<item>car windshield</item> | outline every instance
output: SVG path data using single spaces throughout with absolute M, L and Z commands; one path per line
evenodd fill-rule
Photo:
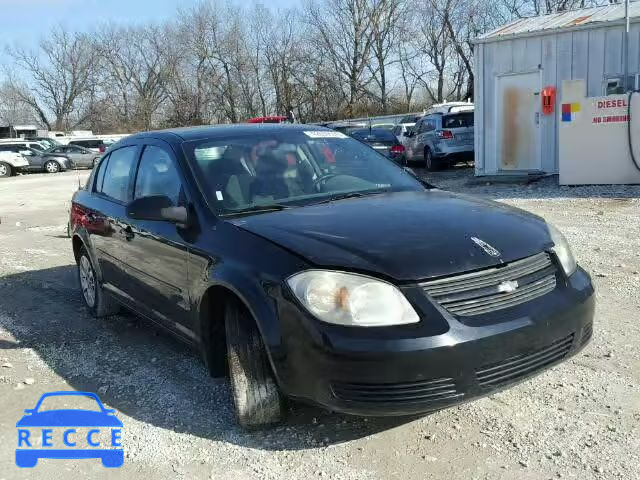
M 396 138 L 391 131 L 379 128 L 373 129 L 367 129 L 357 130 L 351 133 L 352 136 L 357 139 L 366 142 L 395 142 Z
M 202 190 L 217 214 L 230 215 L 308 205 L 342 197 L 351 194 L 366 195 L 394 191 L 419 191 L 425 188 L 417 179 L 369 147 L 341 133 L 327 130 L 289 130 L 275 133 L 255 133 L 222 139 L 199 140 L 185 143 L 183 147 L 194 169 Z
M 474 127 L 474 112 L 465 112 L 456 114 L 448 115 L 443 118 L 443 128 L 459 128 Z
M 94 397 L 79 395 L 52 395 L 44 398 L 38 408 L 38 412 L 66 409 L 75 409 L 97 411 L 101 411 L 101 409 Z

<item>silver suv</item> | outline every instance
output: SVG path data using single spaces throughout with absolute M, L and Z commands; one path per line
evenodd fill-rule
M 461 159 L 472 159 L 474 150 L 474 111 L 469 111 L 448 113 L 435 113 L 426 115 L 417 122 L 410 133 L 406 144 L 407 156 L 410 161 L 423 161 L 428 170 L 436 170 L 443 166 L 448 166 Z

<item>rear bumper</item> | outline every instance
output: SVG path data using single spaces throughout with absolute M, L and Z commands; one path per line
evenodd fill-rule
M 510 321 L 473 326 L 465 325 L 446 315 L 448 331 L 430 337 L 395 339 L 383 335 L 361 341 L 324 335 L 328 330 L 308 338 L 296 338 L 287 345 L 284 359 L 274 362 L 281 387 L 286 394 L 336 411 L 359 415 L 407 415 L 437 410 L 490 394 L 532 377 L 578 353 L 591 339 L 595 303 L 590 278 L 580 269 L 572 278 L 571 303 L 564 302 L 564 307 L 543 315 L 522 316 Z
M 439 158 L 443 158 L 457 156 L 462 156 L 467 155 L 472 156 L 474 152 L 474 145 L 450 146 L 436 145 L 433 152 L 435 157 Z

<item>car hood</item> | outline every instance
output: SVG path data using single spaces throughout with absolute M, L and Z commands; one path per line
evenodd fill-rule
M 58 426 L 67 427 L 92 427 L 96 426 L 109 427 L 122 427 L 121 421 L 113 415 L 96 411 L 80 410 L 49 410 L 30 414 L 23 416 L 16 424 L 17 427 L 36 427 L 49 426 L 54 427 Z
M 303 257 L 316 266 L 337 269 L 371 272 L 400 281 L 418 280 L 485 268 L 536 254 L 552 246 L 547 226 L 543 219 L 527 212 L 492 201 L 436 190 L 420 192 L 404 192 L 341 200 L 330 203 L 238 218 L 231 221 L 237 226 L 267 239 Z M 474 241 L 472 237 L 482 240 L 499 251 L 499 256 L 493 257 Z

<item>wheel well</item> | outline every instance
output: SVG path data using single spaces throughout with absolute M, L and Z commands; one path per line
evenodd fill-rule
M 233 292 L 227 288 L 222 286 L 213 286 L 208 288 L 202 298 L 200 309 L 200 316 L 201 336 L 204 346 L 205 361 L 211 375 L 215 377 L 227 376 L 227 356 L 225 322 L 225 312 L 227 305 L 233 302 L 245 307 L 244 302 Z
M 79 259 L 80 251 L 84 245 L 83 241 L 81 240 L 79 236 L 75 235 L 72 239 L 73 252 L 75 261 L 77 263 Z

